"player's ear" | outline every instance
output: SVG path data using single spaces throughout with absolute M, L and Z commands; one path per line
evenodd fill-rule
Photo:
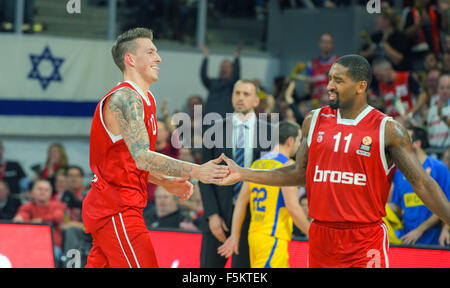
M 366 81 L 359 81 L 357 84 L 357 93 L 360 94 L 366 94 L 366 89 L 367 91 L 368 86 Z
M 124 62 L 126 65 L 134 67 L 135 65 L 135 63 L 132 55 L 130 54 L 132 53 L 125 53 L 124 58 Z

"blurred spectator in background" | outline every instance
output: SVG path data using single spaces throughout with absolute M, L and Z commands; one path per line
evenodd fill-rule
M 10 192 L 8 185 L 5 181 L 0 180 L 0 220 L 12 220 L 21 205 L 21 201 L 16 198 L 11 197 Z
M 63 145 L 58 143 L 54 143 L 49 146 L 47 153 L 47 159 L 43 168 L 40 164 L 35 165 L 31 167 L 37 174 L 33 181 L 37 179 L 41 179 L 48 180 L 51 184 L 53 189 L 54 185 L 54 178 L 56 173 L 59 169 L 63 169 L 67 168 L 68 164 L 68 160 L 67 155 L 65 149 Z
M 412 118 L 426 102 L 426 93 L 422 91 L 422 88 L 418 81 L 413 77 L 411 73 L 406 71 L 398 72 L 394 70 L 391 63 L 385 58 L 375 58 L 372 64 L 373 73 L 378 82 L 379 94 L 383 99 L 385 103 L 385 113 L 397 120 L 404 120 L 408 117 Z M 416 98 L 418 103 L 415 104 Z
M 423 62 L 424 68 L 424 72 L 428 73 L 430 71 L 434 69 L 440 69 L 440 65 L 438 57 L 434 52 L 430 52 L 426 54 L 424 58 L 424 64 Z
M 328 33 L 325 33 L 320 36 L 319 45 L 319 56 L 313 59 L 307 63 L 306 73 L 309 93 L 313 102 L 314 107 L 318 107 L 319 99 L 323 93 L 327 93 L 328 77 L 328 72 L 332 65 L 339 57 L 333 54 L 334 45 L 334 41 L 332 35 Z
M 430 104 L 430 108 L 428 114 L 427 120 L 429 141 L 430 146 L 434 148 L 446 148 L 450 147 L 450 85 L 450 74 L 442 74 L 439 79 L 437 93 L 431 97 Z
M 58 201 L 62 202 L 66 204 L 66 211 L 67 219 L 69 214 L 70 209 L 74 208 L 81 209 L 82 205 L 82 201 L 72 192 L 68 190 L 68 184 L 67 173 L 64 169 L 59 169 L 55 176 L 55 189 L 51 200 Z
M 311 223 L 312 219 L 308 216 L 309 211 L 308 206 L 307 194 L 305 192 L 299 197 L 299 201 L 300 205 L 304 212 L 307 217 L 308 221 L 310 221 Z M 295 225 L 293 225 L 293 235 L 301 237 L 308 237 Z
M 398 71 L 405 71 L 410 69 L 409 56 L 411 50 L 406 37 L 399 29 L 401 19 L 390 9 L 383 9 L 381 14 L 377 14 L 375 22 L 376 31 L 369 36 L 364 30 L 362 35 L 366 42 L 359 54 L 367 59 L 371 64 L 373 59 L 380 57 L 386 57 L 392 64 L 394 69 Z
M 450 35 L 448 32 L 445 34 L 443 52 L 450 52 Z M 450 13 L 450 11 L 446 12 L 449 13 Z
M 436 69 L 433 69 L 427 73 L 422 85 L 423 90 L 426 94 L 426 98 L 425 105 L 419 110 L 417 114 L 416 119 L 418 119 L 417 124 L 418 125 L 426 125 L 430 106 L 430 100 L 432 96 L 437 94 L 439 78 L 441 74 L 440 70 Z
M 436 6 L 432 5 L 430 0 L 416 0 L 413 7 L 408 7 L 405 13 L 406 15 L 404 26 L 405 35 L 410 39 L 412 48 L 411 47 L 412 55 L 412 69 L 416 71 L 424 70 L 423 63 L 424 56 L 430 51 L 438 54 L 442 53 L 442 46 L 440 33 L 442 31 L 446 32 L 448 24 L 447 17 L 442 17 L 441 13 Z
M 19 197 L 20 193 L 23 190 L 26 190 L 20 187 L 26 187 L 28 184 L 28 179 L 21 166 L 18 162 L 12 161 L 7 161 L 4 157 L 4 148 L 3 143 L 0 139 L 0 181 L 6 182 L 9 188 L 10 193 L 12 193 L 15 197 Z
M 201 154 L 202 152 L 201 147 L 203 142 L 202 133 L 196 131 L 202 131 L 203 120 L 204 112 L 204 103 L 203 98 L 199 95 L 191 95 L 188 99 L 182 111 L 189 115 L 191 131 L 191 137 L 190 142 L 185 139 L 181 138 L 184 135 L 180 135 L 180 141 L 182 142 L 183 147 L 191 147 L 191 151 L 193 155 L 194 159 L 194 163 L 200 164 L 201 160 Z M 197 113 L 199 115 L 194 115 Z M 186 140 L 186 144 L 184 140 Z
M 202 203 L 198 179 L 190 179 L 190 181 L 193 185 L 194 192 L 190 198 L 184 201 L 179 202 L 179 206 L 184 209 L 190 218 L 190 221 L 184 221 L 181 225 L 181 229 L 194 230 L 192 223 L 195 227 L 195 230 L 197 230 L 200 224 L 200 219 L 203 215 L 203 203 Z M 192 149 L 188 148 L 181 148 L 179 152 L 179 159 L 186 162 L 195 163 L 194 157 L 192 153 Z
M 240 79 L 240 54 L 244 43 L 242 41 L 236 49 L 234 63 L 229 60 L 225 60 L 221 63 L 219 75 L 219 78 L 210 78 L 208 75 L 208 63 L 209 51 L 204 44 L 200 43 L 199 46 L 203 53 L 204 57 L 201 66 L 201 79 L 202 83 L 209 93 L 206 102 L 204 112 L 203 110 L 204 115 L 211 112 L 219 113 L 223 119 L 226 115 L 226 113 L 233 113 L 233 109 L 231 101 L 231 96 L 235 82 Z
M 63 234 L 63 255 L 66 255 L 70 249 L 78 249 L 81 253 L 84 262 L 85 264 L 91 245 L 92 239 L 90 235 L 85 233 L 85 229 L 82 221 L 81 214 L 82 202 L 87 193 L 87 190 L 83 183 L 84 176 L 84 172 L 82 168 L 75 165 L 67 166 L 66 174 L 67 180 L 67 189 L 63 195 L 62 200 L 66 205 L 64 221 L 61 225 L 61 229 Z M 57 186 L 58 174 L 55 183 L 55 187 Z
M 60 259 L 62 254 L 61 249 L 62 245 L 61 224 L 63 222 L 64 216 L 65 204 L 59 201 L 51 201 L 52 193 L 52 188 L 51 183 L 47 180 L 40 179 L 35 181 L 32 187 L 31 192 L 32 201 L 21 205 L 13 220 L 15 222 L 47 223 L 51 224 L 53 228 L 53 238 L 55 246 L 55 258 Z
M 402 215 L 404 229 L 398 232 L 398 236 L 404 244 L 424 244 L 439 245 L 439 238 L 442 228 L 440 219 L 431 212 L 416 195 L 411 186 L 400 171 L 398 169 L 395 173 L 393 183 L 394 185 L 391 208 L 395 211 L 397 215 Z M 417 158 L 422 165 L 425 171 L 437 182 L 448 199 L 450 199 L 450 175 L 449 171 L 443 162 L 427 155 L 424 149 L 428 148 L 428 139 L 426 131 L 422 128 L 416 127 L 406 127 L 411 138 L 412 148 Z
M 446 51 L 442 56 L 442 72 L 448 74 L 450 74 L 450 51 Z
M 76 197 L 80 202 L 84 199 L 86 188 L 83 183 L 84 175 L 84 170 L 80 167 L 75 165 L 67 166 L 67 179 L 68 183 L 67 187 L 67 191 Z M 81 222 L 81 207 L 75 207 L 75 204 L 70 210 L 69 219 L 71 221 Z M 80 203 L 77 200 L 76 203 Z
M 420 83 L 426 92 L 427 92 L 428 98 L 430 95 L 426 89 L 425 89 L 427 85 L 427 76 L 428 78 L 430 72 L 432 71 L 436 71 L 436 70 L 440 73 L 440 63 L 438 57 L 435 53 L 431 52 L 428 52 L 425 56 L 423 61 L 424 69 L 421 71 L 411 71 L 412 73 Z M 437 83 L 436 86 L 437 88 Z
M 287 113 L 281 117 L 280 121 L 283 120 L 292 121 L 297 123 L 300 125 L 302 125 L 304 118 L 304 116 L 299 109 L 296 101 L 298 98 L 294 96 L 295 94 L 295 80 L 290 80 L 284 96 L 284 101 L 288 107 L 286 113 L 287 111 Z
M 150 209 L 144 213 L 144 219 L 148 229 L 157 228 L 180 228 L 180 223 L 184 222 L 188 218 L 182 209 L 178 205 L 174 195 L 170 194 L 165 188 L 161 186 L 157 186 L 155 193 L 155 205 L 153 209 Z
M 427 74 L 425 80 L 423 84 L 423 90 L 426 92 L 427 96 L 427 104 L 429 107 L 429 100 L 431 96 L 437 94 L 439 80 L 441 73 L 439 69 L 431 69 Z
M 279 113 L 279 121 L 286 120 L 295 122 L 301 125 L 305 114 L 300 110 L 299 105 L 304 98 L 302 98 L 297 94 L 295 89 L 296 85 L 295 78 L 306 66 L 306 64 L 300 61 L 296 66 L 288 77 L 280 76 L 274 78 L 272 87 L 273 95 L 267 95 L 266 99 L 267 105 L 266 109 L 267 113 Z M 309 105 L 311 109 L 313 105 Z M 303 101 L 310 103 L 310 101 Z

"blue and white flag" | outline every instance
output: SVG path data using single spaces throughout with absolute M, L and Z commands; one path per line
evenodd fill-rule
M 88 136 L 92 119 L 97 103 L 112 87 L 111 85 L 121 81 L 122 75 L 112 60 L 111 51 L 112 43 L 108 41 L 90 41 L 78 39 L 6 35 L 0 35 L 0 135 L 31 136 Z

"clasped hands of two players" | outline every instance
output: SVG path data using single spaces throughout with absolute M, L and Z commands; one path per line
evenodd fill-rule
M 230 159 L 223 154 L 222 154 L 217 158 L 198 166 L 195 177 L 200 181 L 206 184 L 225 185 L 231 185 L 239 182 L 241 177 L 239 171 L 240 167 Z M 193 192 L 193 185 L 189 182 L 189 178 L 181 177 L 174 177 L 170 178 L 167 178 L 162 186 L 170 193 L 178 196 L 180 201 L 188 200 Z M 225 160 L 226 165 L 218 165 Z

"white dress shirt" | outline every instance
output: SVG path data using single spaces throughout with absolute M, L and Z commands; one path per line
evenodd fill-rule
M 256 129 L 256 114 L 253 112 L 245 122 L 244 122 L 238 117 L 236 113 L 233 113 L 233 153 L 233 158 L 235 158 L 236 147 L 237 143 L 237 135 L 239 135 L 239 127 L 242 123 L 246 125 L 245 132 L 245 142 L 244 159 L 245 167 L 250 167 L 253 161 L 253 149 L 257 147 L 254 144 Z

